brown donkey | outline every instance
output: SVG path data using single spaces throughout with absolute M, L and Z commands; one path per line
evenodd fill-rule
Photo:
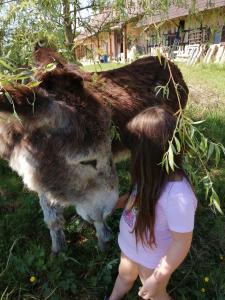
M 24 183 L 29 189 L 38 193 L 45 220 L 50 230 L 52 241 L 52 251 L 56 253 L 65 246 L 65 237 L 63 231 L 63 207 L 74 205 L 78 214 L 87 221 L 94 224 L 100 247 L 108 240 L 110 231 L 106 224 L 106 218 L 111 212 L 117 200 L 118 194 L 118 182 L 113 161 L 120 158 L 123 153 L 129 149 L 129 134 L 126 125 L 133 117 L 148 106 L 165 105 L 175 112 L 180 108 L 173 82 L 176 82 L 180 97 L 181 106 L 184 107 L 187 101 L 188 89 L 178 68 L 170 61 L 170 72 L 163 59 L 149 57 L 138 60 L 131 64 L 115 70 L 96 73 L 85 73 L 76 66 L 68 63 L 52 49 L 36 47 L 34 56 L 38 70 L 35 76 L 40 82 L 39 87 L 31 88 L 18 84 L 5 86 L 0 93 L 0 156 L 9 161 L 9 166 L 22 177 Z M 111 141 L 110 134 L 110 127 L 112 123 L 118 129 L 121 139 Z M 165 98 L 162 93 L 156 93 L 156 86 L 164 86 L 168 85 L 169 93 Z M 45 66 L 54 62 L 55 68 L 49 72 L 45 72 Z M 11 114 L 15 109 L 19 118 Z

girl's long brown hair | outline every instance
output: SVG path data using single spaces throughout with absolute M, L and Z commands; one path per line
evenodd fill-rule
M 157 202 L 163 187 L 167 180 L 169 175 L 167 174 L 165 169 L 161 164 L 164 153 L 168 150 L 169 142 L 172 138 L 176 125 L 176 119 L 168 109 L 164 107 L 152 107 L 143 111 L 128 123 L 128 129 L 132 134 L 132 151 L 131 155 L 132 165 L 132 184 L 137 186 L 137 193 L 136 200 L 131 206 L 137 208 L 138 212 L 134 230 L 136 237 L 136 241 L 141 240 L 142 244 L 147 243 L 151 248 L 155 243 L 154 227 L 155 223 L 155 211 Z M 175 157 L 175 162 L 178 167 L 181 168 L 181 157 Z

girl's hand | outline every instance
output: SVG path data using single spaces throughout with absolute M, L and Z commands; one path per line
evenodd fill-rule
M 114 210 L 120 208 L 124 208 L 126 206 L 128 199 L 130 195 L 131 194 L 127 193 L 119 197 L 118 201 L 117 202 L 115 208 L 114 206 Z
M 153 273 L 144 283 L 139 292 L 138 295 L 144 299 L 148 300 L 149 299 L 158 297 L 161 293 L 162 295 L 162 291 L 165 291 L 165 288 L 168 282 L 168 279 L 163 280 L 165 281 L 161 281 L 159 282 L 155 277 Z
M 144 283 L 138 294 L 138 295 L 144 299 L 167 299 L 162 296 L 163 291 L 165 295 L 166 288 L 167 282 L 168 284 L 169 279 L 172 274 L 185 258 L 189 250 L 191 244 L 192 236 L 192 232 L 182 233 L 171 231 L 172 237 L 172 242 L 165 256 L 161 260 L 159 265 L 154 272 Z

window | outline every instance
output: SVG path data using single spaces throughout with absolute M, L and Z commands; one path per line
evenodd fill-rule
M 221 40 L 221 42 L 225 42 L 225 24 L 222 29 Z

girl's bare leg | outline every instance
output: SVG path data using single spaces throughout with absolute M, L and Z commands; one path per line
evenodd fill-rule
M 127 256 L 122 253 L 121 254 L 121 258 L 119 268 L 119 273 L 116 280 L 111 296 L 110 295 L 109 300 L 119 300 L 123 298 L 129 291 L 132 287 L 134 283 L 138 276 L 138 265 L 127 257 Z
M 143 284 L 147 278 L 151 276 L 153 274 L 154 270 L 155 269 L 150 269 L 145 267 L 141 265 L 138 265 L 138 270 L 140 279 L 142 283 Z M 162 292 L 158 295 L 155 297 L 153 297 L 149 300 L 171 300 L 171 299 L 166 290 L 166 288 L 167 284 L 162 288 Z
M 147 278 L 148 278 L 153 274 L 154 270 L 155 269 L 150 269 L 143 266 L 139 264 L 138 265 L 138 271 L 140 279 L 142 283 L 143 284 Z

